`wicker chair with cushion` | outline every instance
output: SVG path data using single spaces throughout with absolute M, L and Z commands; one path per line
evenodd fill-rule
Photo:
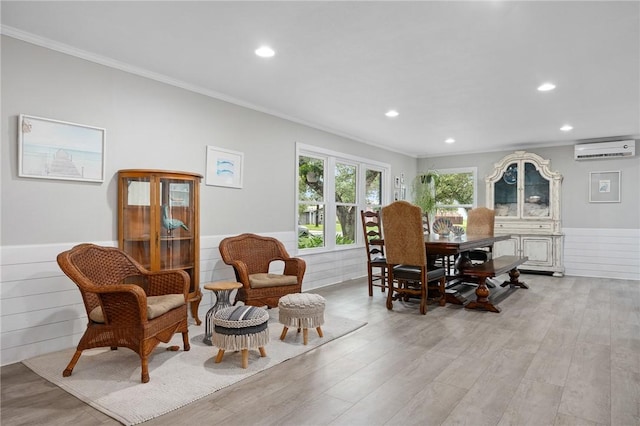
M 75 353 L 63 373 L 64 378 L 70 376 L 81 355 L 83 350 L 100 347 L 126 347 L 136 352 L 141 358 L 141 382 L 149 382 L 148 357 L 160 342 L 167 343 L 175 333 L 182 333 L 184 351 L 190 350 L 188 334 L 187 311 L 187 299 L 190 281 L 187 273 L 181 270 L 166 270 L 155 272 L 148 271 L 126 253 L 114 247 L 103 247 L 91 244 L 81 244 L 69 250 L 61 253 L 57 256 L 58 264 L 64 273 L 77 285 L 81 293 L 88 318 L 87 328 L 79 342 Z M 170 346 L 170 350 L 177 350 L 178 346 Z
M 245 305 L 277 307 L 280 297 L 288 294 L 301 292 L 303 278 L 307 266 L 303 259 L 290 257 L 283 244 L 275 238 L 261 236 L 254 234 L 246 233 L 240 235 L 223 239 L 220 243 L 219 248 L 223 261 L 234 268 L 236 280 L 244 286 L 238 290 L 234 304 L 241 300 Z M 282 273 L 272 273 L 269 269 L 273 261 L 280 261 L 284 263 L 284 269 Z
M 401 299 L 406 300 L 411 297 L 420 297 L 420 313 L 424 315 L 427 310 L 427 299 L 430 294 L 438 301 L 441 306 L 445 306 L 445 271 L 442 267 L 427 271 L 427 259 L 423 231 L 421 208 L 406 201 L 397 201 L 382 208 L 382 218 L 386 256 L 388 267 L 388 279 L 389 289 L 386 306 L 390 311 L 393 307 L 393 300 Z

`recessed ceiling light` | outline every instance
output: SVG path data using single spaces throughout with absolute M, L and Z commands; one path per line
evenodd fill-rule
M 387 115 L 385 116 L 392 118 L 396 117 L 400 114 L 395 110 L 390 110 L 384 114 Z
M 550 91 L 555 89 L 557 87 L 552 83 L 547 83 L 549 82 L 545 83 L 544 83 L 537 88 L 538 91 Z
M 574 128 L 570 125 L 568 124 L 564 124 L 560 129 L 562 131 L 567 132 L 572 130 Z
M 451 144 L 455 142 L 455 139 L 451 138 L 449 138 L 444 141 L 448 144 Z
M 262 46 L 255 50 L 255 54 L 260 57 L 267 58 L 272 57 L 275 55 L 275 51 L 271 48 L 268 46 Z

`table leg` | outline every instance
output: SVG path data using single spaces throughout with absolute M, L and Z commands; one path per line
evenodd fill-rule
M 205 335 L 203 339 L 203 342 L 208 345 L 212 346 L 212 340 L 211 342 L 213 324 L 212 323 L 212 318 L 214 313 L 214 309 L 215 305 L 209 309 L 206 314 L 205 321 Z
M 518 287 L 522 288 L 529 289 L 528 285 L 523 282 L 519 281 L 520 272 L 517 268 L 513 268 L 509 273 L 510 280 L 505 282 L 501 284 L 501 287 L 504 287 L 508 285 L 512 288 L 517 286 Z
M 498 313 L 501 311 L 499 307 L 494 305 L 488 298 L 490 293 L 489 289 L 486 285 L 486 277 L 480 277 L 479 284 L 475 291 L 476 295 L 476 300 L 468 303 L 464 308 L 470 309 L 485 310 Z
M 216 300 L 214 304 L 208 311 L 206 314 L 205 323 L 205 335 L 202 342 L 208 345 L 212 345 L 211 336 L 212 338 L 213 324 L 213 317 L 217 311 L 227 307 L 231 306 L 230 301 L 230 295 L 232 290 L 218 290 L 213 292 L 216 297 Z

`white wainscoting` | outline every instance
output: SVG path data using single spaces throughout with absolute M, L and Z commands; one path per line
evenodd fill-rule
M 66 277 L 59 268 L 56 261 L 57 254 L 74 246 L 76 242 L 59 244 L 0 247 L 0 343 L 0 365 L 7 365 L 42 354 L 76 346 L 85 329 L 87 318 L 80 294 L 75 284 Z M 300 255 L 308 262 L 303 287 L 305 291 L 364 276 L 366 272 L 364 247 L 336 252 Z M 218 246 L 223 236 L 209 236 L 201 238 L 200 286 L 213 281 L 235 279 L 233 269 L 221 260 Z M 280 239 L 292 256 L 296 254 L 297 236 L 295 232 L 262 234 Z M 204 320 L 206 312 L 213 303 L 213 294 L 203 289 L 203 297 L 199 310 L 199 319 Z M 106 246 L 118 246 L 116 241 L 94 242 Z M 367 289 L 363 287 L 363 297 Z
M 564 250 L 564 258 L 565 274 L 573 276 L 599 277 L 632 280 L 640 280 L 640 229 L 602 229 L 562 228 L 565 235 Z

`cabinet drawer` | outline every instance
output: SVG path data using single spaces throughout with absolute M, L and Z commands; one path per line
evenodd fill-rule
M 539 222 L 525 223 L 521 222 L 507 223 L 500 223 L 496 222 L 495 227 L 495 232 L 499 234 L 510 233 L 524 234 L 531 233 L 548 233 L 552 231 L 552 223 L 548 222 Z

